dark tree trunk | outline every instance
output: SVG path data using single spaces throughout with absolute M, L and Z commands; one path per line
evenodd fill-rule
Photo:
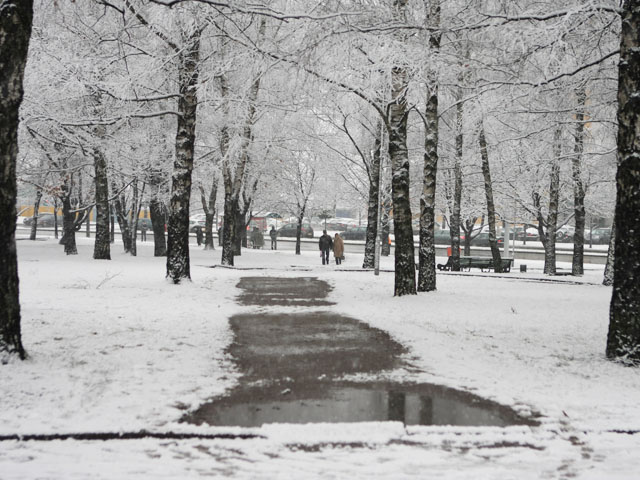
M 55 197 L 54 200 L 54 238 L 58 239 L 59 235 L 59 231 L 58 212 L 59 212 L 58 201 L 57 197 Z
M 436 276 L 435 261 L 436 257 L 434 233 L 435 225 L 436 181 L 438 161 L 438 140 L 439 136 L 438 127 L 438 81 L 436 68 L 431 68 L 428 75 L 428 79 L 425 118 L 425 145 L 422 195 L 420 199 L 419 263 L 418 283 L 417 290 L 421 292 L 427 292 L 436 290 Z M 439 33 L 440 17 L 440 3 L 432 1 L 428 3 L 428 24 L 433 29 L 430 35 L 429 44 L 431 55 L 437 55 L 440 47 L 441 34 Z
M 236 218 L 235 223 L 235 230 L 233 246 L 234 252 L 234 256 L 241 256 L 243 244 L 246 248 L 246 218 L 244 214 L 240 211 L 240 207 L 238 206 L 235 213 Z
M 30 231 L 30 240 L 35 241 L 37 236 L 37 228 L 39 212 L 39 208 L 42 196 L 42 190 L 38 187 L 36 191 L 36 197 L 34 202 L 33 215 L 33 220 Z
M 381 215 L 381 256 L 389 256 L 391 252 L 390 235 L 390 214 L 391 204 L 385 198 L 382 202 Z
M 640 218 L 640 190 L 637 185 L 640 174 L 640 139 L 637 134 L 640 130 L 640 0 L 627 0 L 623 8 L 618 91 L 618 131 L 617 144 L 618 150 L 617 193 L 615 217 L 615 250 L 613 291 L 610 310 L 610 320 L 606 351 L 607 357 L 636 365 L 640 363 L 640 280 Z
M 584 255 L 585 206 L 584 205 L 585 193 L 582 178 L 582 157 L 584 146 L 584 110 L 586 98 L 585 88 L 581 88 L 577 93 L 576 127 L 575 138 L 574 155 L 572 159 L 572 174 L 574 186 L 574 202 L 575 222 L 574 245 L 572 265 L 572 275 L 582 275 L 584 271 L 583 267 Z
M 554 143 L 554 156 L 551 168 L 550 177 L 549 200 L 548 214 L 546 219 L 544 219 L 540 202 L 540 196 L 536 194 L 534 197 L 534 203 L 538 220 L 538 233 L 544 248 L 545 253 L 544 274 L 556 275 L 556 239 L 558 219 L 560 179 L 560 167 L 559 163 L 562 151 L 561 136 L 561 130 L 557 129 L 555 134 Z
M 149 202 L 149 211 L 152 225 L 154 240 L 154 257 L 161 257 L 166 256 L 165 224 L 166 220 L 165 210 L 164 206 L 156 196 L 152 196 Z
M 463 186 L 462 169 L 463 147 L 463 112 L 462 93 L 459 88 L 457 95 L 456 122 L 455 155 L 454 166 L 454 187 L 452 211 L 449 220 L 452 254 L 452 264 L 451 271 L 460 271 L 460 241 L 461 219 L 461 206 Z M 470 245 L 465 248 L 465 255 L 468 255 L 467 247 L 470 253 Z
M 32 0 L 5 0 L 0 8 L 0 243 L 0 364 L 8 360 L 8 356 L 17 355 L 21 360 L 26 357 L 21 337 L 21 323 L 19 297 L 19 284 L 15 235 L 16 221 L 16 168 L 18 149 L 19 108 L 23 97 L 23 80 L 33 19 Z
M 296 239 L 295 254 L 300 256 L 301 252 L 301 232 L 302 226 L 303 216 L 299 216 L 297 220 L 298 220 L 296 231 Z
M 124 251 L 125 253 L 129 253 L 131 250 L 131 240 L 130 225 L 126 213 L 124 209 L 124 202 L 118 194 L 115 198 L 113 203 L 120 230 L 123 243 Z
M 104 155 L 102 151 L 97 149 L 93 151 L 95 182 L 96 221 L 96 229 L 93 258 L 110 260 L 110 226 L 108 180 L 107 175 L 107 163 Z
M 375 260 L 375 249 L 377 234 L 378 212 L 378 206 L 380 199 L 380 184 L 379 186 L 381 163 L 381 138 L 378 136 L 375 141 L 374 153 L 371 160 L 369 172 L 369 194 L 368 199 L 367 224 L 363 268 L 374 268 Z
M 402 67 L 393 67 L 392 72 L 392 94 L 393 102 L 389 108 L 389 151 L 392 173 L 392 196 L 394 220 L 395 250 L 395 275 L 394 296 L 416 294 L 415 261 L 410 202 L 410 183 L 409 162 L 407 146 L 407 126 L 406 91 L 408 87 L 406 69 Z
M 494 204 L 493 187 L 490 172 L 489 160 L 487 146 L 484 132 L 484 128 L 481 124 L 479 136 L 480 150 L 482 161 L 482 171 L 484 180 L 485 192 L 487 207 L 487 213 L 489 229 L 489 244 L 491 251 L 493 260 L 494 272 L 498 273 L 502 273 L 502 262 L 500 252 L 497 244 L 496 229 L 496 213 Z
M 233 196 L 229 193 L 225 191 L 224 214 L 224 218 L 222 230 L 223 235 L 222 242 L 222 254 L 221 261 L 222 265 L 233 266 L 234 264 L 234 250 L 233 246 L 234 242 L 235 230 L 236 212 L 237 208 Z
M 64 250 L 67 255 L 75 255 L 78 253 L 75 239 L 76 225 L 76 213 L 72 211 L 70 196 L 69 185 L 67 184 L 66 186 L 65 194 L 62 199 L 63 229 L 62 237 L 60 243 L 64 245 Z
M 217 195 L 218 178 L 214 173 L 208 201 L 204 189 L 201 185 L 200 189 L 202 206 L 205 213 L 205 227 L 204 250 L 211 250 L 215 249 L 213 238 L 213 229 L 215 217 L 215 206 Z
M 603 281 L 603 285 L 612 287 L 613 283 L 615 256 L 615 218 L 613 224 L 611 228 L 611 233 L 608 250 L 606 266 L 605 267 Z
M 167 262 L 166 274 L 175 284 L 179 283 L 184 279 L 190 279 L 189 236 L 189 213 L 196 128 L 198 71 L 200 36 L 199 30 L 195 30 L 179 57 L 179 73 L 180 95 L 178 102 L 178 109 L 179 113 L 175 145 L 175 158 L 173 171 L 168 223 Z

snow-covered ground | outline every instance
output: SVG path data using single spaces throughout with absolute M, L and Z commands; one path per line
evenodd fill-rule
M 536 262 L 527 261 L 528 273 L 495 274 L 440 274 L 437 292 L 394 299 L 392 273 L 359 272 L 362 256 L 350 255 L 342 266 L 323 267 L 316 251 L 297 256 L 285 251 L 245 250 L 233 269 L 209 267 L 219 264 L 220 249 L 210 253 L 194 247 L 191 252 L 192 283 L 175 286 L 164 280 L 164 259 L 152 257 L 152 243 L 140 244 L 138 258 L 123 254 L 116 243 L 110 261 L 93 261 L 92 240 L 78 236 L 79 255 L 67 257 L 53 239 L 18 242 L 23 339 L 31 358 L 0 366 L 0 435 L 23 434 L 150 431 L 206 433 L 249 432 L 260 436 L 249 440 L 228 439 L 72 441 L 0 441 L 0 479 L 45 478 L 193 478 L 202 476 L 244 478 L 364 478 L 524 479 L 543 478 L 632 479 L 640 476 L 640 371 L 608 362 L 604 356 L 611 289 L 601 285 L 602 267 L 588 265 L 584 278 L 558 277 L 547 283 Z M 518 409 L 543 415 L 541 427 L 484 428 L 405 426 L 399 423 L 269 425 L 255 429 L 198 427 L 177 422 L 184 413 L 237 384 L 238 376 L 224 350 L 232 339 L 227 320 L 233 314 L 255 309 L 234 304 L 237 280 L 243 276 L 317 276 L 333 284 L 331 310 L 357 318 L 386 331 L 409 348 L 412 368 L 391 374 L 398 380 L 431 382 L 467 390 Z M 392 269 L 393 258 L 383 258 L 383 269 Z

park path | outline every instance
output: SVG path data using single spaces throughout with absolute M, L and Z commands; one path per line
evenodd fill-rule
M 326 282 L 314 277 L 281 278 L 281 277 L 243 277 L 237 285 L 241 292 L 236 300 L 242 305 L 258 307 L 280 307 L 278 313 L 265 313 L 261 309 L 229 318 L 234 340 L 228 351 L 242 375 L 239 385 L 226 396 L 209 402 L 190 414 L 186 419 L 191 423 L 248 427 L 271 423 L 345 422 L 394 420 L 409 424 L 493 425 L 500 426 L 524 422 L 510 409 L 466 393 L 434 385 L 399 384 L 384 380 L 384 374 L 404 366 L 403 355 L 407 350 L 386 333 L 356 319 L 326 310 L 332 303 L 327 299 L 332 287 Z M 367 381 L 353 381 L 357 375 L 367 375 Z

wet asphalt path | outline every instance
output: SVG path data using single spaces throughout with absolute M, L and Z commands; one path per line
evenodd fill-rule
M 274 313 L 255 312 L 232 316 L 229 322 L 235 338 L 228 351 L 242 375 L 239 385 L 225 396 L 213 399 L 185 417 L 185 421 L 198 424 L 206 423 L 214 425 L 259 426 L 265 423 L 283 423 L 379 421 L 394 420 L 409 424 L 484 425 L 501 426 L 524 422 L 510 409 L 466 393 L 434 385 L 420 384 L 400 384 L 376 379 L 380 375 L 403 366 L 404 347 L 386 333 L 353 318 L 326 311 L 332 303 L 327 299 L 332 287 L 326 282 L 313 277 L 284 278 L 268 277 L 245 277 L 237 284 L 241 292 L 237 300 L 241 305 L 261 307 L 282 307 L 282 312 Z M 372 380 L 367 382 L 346 380 L 344 376 L 370 373 Z M 305 307 L 289 311 L 287 307 Z

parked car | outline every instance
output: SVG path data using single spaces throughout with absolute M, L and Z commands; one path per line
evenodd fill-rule
M 446 245 L 450 245 L 451 241 L 450 230 L 446 229 L 447 230 L 443 229 L 439 230 L 435 230 L 434 233 L 434 242 L 435 244 Z
M 472 246 L 488 247 L 490 246 L 489 241 L 489 232 L 480 232 L 476 237 L 472 238 L 471 243 Z M 504 244 L 504 236 L 500 236 L 496 239 L 498 247 L 502 247 Z
M 38 221 L 37 223 L 39 227 L 53 227 L 55 222 L 54 219 L 54 215 L 49 213 L 38 214 Z M 34 217 L 25 217 L 22 223 L 26 226 L 32 226 L 34 219 Z M 62 227 L 62 216 L 58 215 L 58 224 Z
M 592 242 L 599 244 L 607 244 L 610 242 L 611 234 L 611 227 L 601 227 L 599 228 L 593 229 L 591 233 L 592 237 Z M 585 236 L 588 242 L 588 232 Z
M 284 225 L 277 231 L 279 237 L 296 237 L 297 233 L 297 223 L 289 223 Z M 314 234 L 313 229 L 309 223 L 305 224 L 303 223 L 301 227 L 301 237 L 306 238 L 313 238 Z
M 557 230 L 556 237 L 557 241 L 562 242 L 568 242 L 572 241 L 575 233 L 575 228 L 567 225 L 564 225 Z
M 339 235 L 345 240 L 365 240 L 366 236 L 367 226 L 358 226 L 354 227 L 348 229 Z
M 449 229 L 438 229 L 434 231 L 434 243 L 438 245 L 451 245 L 451 235 Z M 463 243 L 465 238 L 465 234 L 464 234 L 461 229 L 460 234 L 460 240 L 461 244 Z
M 525 240 L 525 234 L 526 236 L 526 241 L 539 241 L 539 235 L 537 229 L 533 227 L 528 227 L 525 232 L 525 229 L 521 227 L 516 227 L 516 240 Z

